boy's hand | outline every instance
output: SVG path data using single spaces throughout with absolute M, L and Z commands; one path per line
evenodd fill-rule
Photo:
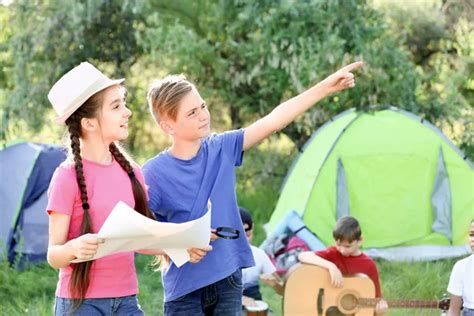
M 385 314 L 388 309 L 388 305 L 386 301 L 383 299 L 381 299 L 376 306 L 375 310 L 375 314 L 377 315 L 381 315 Z
M 329 270 L 331 281 L 331 283 L 334 287 L 339 288 L 343 287 L 343 278 L 342 274 L 335 264 L 334 266 L 334 264 L 327 270 Z
M 210 240 L 211 242 L 217 239 L 218 237 L 216 234 L 216 229 L 211 229 L 211 233 Z
M 328 95 L 344 90 L 348 88 L 351 88 L 355 86 L 355 82 L 354 75 L 350 72 L 363 66 L 363 61 L 359 61 L 348 65 L 340 69 L 333 74 L 329 76 L 320 83 L 325 89 Z
M 196 263 L 202 260 L 202 259 L 207 253 L 208 252 L 212 250 L 212 246 L 208 246 L 204 248 L 191 248 L 187 249 L 188 254 L 189 254 L 191 264 L 192 263 Z

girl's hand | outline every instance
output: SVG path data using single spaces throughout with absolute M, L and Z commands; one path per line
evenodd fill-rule
M 355 86 L 355 82 L 354 75 L 350 72 L 363 66 L 363 62 L 359 61 L 348 65 L 340 69 L 333 74 L 329 76 L 320 83 L 326 91 L 328 95 L 344 90 L 348 88 L 352 88 Z
M 189 254 L 191 264 L 192 263 L 196 263 L 200 261 L 207 253 L 208 252 L 212 250 L 212 246 L 208 246 L 204 248 L 191 248 L 187 249 L 188 254 Z
M 332 285 L 337 288 L 341 288 L 343 285 L 343 278 L 342 274 L 338 268 L 334 265 L 332 265 L 329 269 L 330 276 Z
M 68 245 L 71 249 L 73 254 L 77 259 L 84 260 L 90 260 L 97 252 L 100 243 L 101 245 L 105 240 L 102 238 L 98 238 L 97 234 L 85 234 L 77 238 L 73 239 L 68 242 Z

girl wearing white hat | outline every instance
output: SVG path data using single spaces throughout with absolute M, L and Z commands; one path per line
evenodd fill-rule
M 95 260 L 71 264 L 74 259 L 88 260 L 94 256 L 100 243 L 105 242 L 92 233 L 98 231 L 118 201 L 123 201 L 143 215 L 154 218 L 148 208 L 143 176 L 139 167 L 127 159 L 115 142 L 125 139 L 128 135 L 128 123 L 131 113 L 125 102 L 125 88 L 120 85 L 125 79 L 111 80 L 92 65 L 85 61 L 67 73 L 57 81 L 49 92 L 48 97 L 58 115 L 54 121 L 67 126 L 70 138 L 70 159 L 59 166 L 56 170 L 50 185 L 47 211 L 49 215 L 49 236 L 48 261 L 51 266 L 60 270 L 56 292 L 55 315 L 144 315 L 137 301 L 138 285 L 135 269 L 133 252 L 119 253 Z M 207 249 L 190 249 L 191 262 L 198 262 L 205 254 Z M 159 255 L 164 253 L 157 251 L 145 251 L 149 254 Z

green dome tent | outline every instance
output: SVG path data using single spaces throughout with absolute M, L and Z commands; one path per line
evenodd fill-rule
M 363 246 L 368 255 L 394 260 L 431 260 L 468 253 L 467 238 L 469 223 L 474 217 L 474 172 L 472 163 L 434 126 L 409 112 L 392 107 L 372 112 L 359 112 L 352 109 L 340 114 L 319 128 L 307 143 L 302 152 L 295 160 L 287 175 L 279 200 L 268 225 L 270 233 L 288 213 L 294 210 L 301 216 L 305 225 L 326 245 L 333 245 L 332 230 L 338 218 L 345 215 L 355 216 L 361 224 L 364 238 Z

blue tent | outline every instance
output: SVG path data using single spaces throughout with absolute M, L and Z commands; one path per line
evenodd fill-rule
M 47 190 L 52 176 L 56 168 L 66 157 L 64 149 L 60 146 L 25 142 L 21 142 L 7 147 L 0 151 L 0 175 L 2 180 L 0 184 L 0 213 L 1 217 L 0 226 L 0 260 L 6 259 L 13 264 L 16 260 L 22 267 L 25 262 L 35 263 L 45 260 L 48 241 L 48 217 L 45 211 L 47 200 Z

